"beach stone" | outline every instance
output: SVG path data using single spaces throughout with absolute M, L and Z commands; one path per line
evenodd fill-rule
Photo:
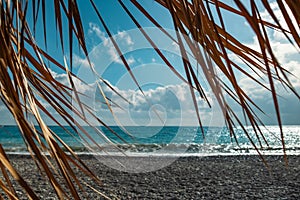
M 299 199 L 300 187 L 300 156 L 289 156 L 289 168 L 287 169 L 281 161 L 283 157 L 277 156 L 266 156 L 266 159 L 269 163 L 271 170 L 271 174 L 256 156 L 223 156 L 201 157 L 190 157 L 180 158 L 170 165 L 162 169 L 148 173 L 132 174 L 114 170 L 102 164 L 92 156 L 88 156 L 80 155 L 84 162 L 90 166 L 93 170 L 103 181 L 103 186 L 94 185 L 91 179 L 84 176 L 77 169 L 76 173 L 80 179 L 85 181 L 91 184 L 112 199 L 120 198 L 121 199 Z M 52 187 L 42 175 L 41 176 L 31 159 L 10 155 L 11 159 L 19 171 L 33 187 L 40 199 L 57 199 L 56 195 Z M 103 199 L 89 188 L 85 188 L 88 193 L 82 198 L 95 199 Z M 12 183 L 18 187 L 17 193 L 20 199 L 27 199 L 24 193 L 16 181 Z

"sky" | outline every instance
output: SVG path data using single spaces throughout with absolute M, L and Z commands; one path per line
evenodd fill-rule
M 79 91 L 90 96 L 89 98 L 81 97 L 82 101 L 93 107 L 97 116 L 108 124 L 113 125 L 117 124 L 143 126 L 158 125 L 171 125 L 194 126 L 198 124 L 195 110 L 188 85 L 175 75 L 166 65 L 136 28 L 134 24 L 116 1 L 104 0 L 106 1 L 97 1 L 97 6 L 107 25 L 111 31 L 143 92 L 137 86 L 123 64 L 91 5 L 85 1 L 78 1 L 85 33 L 87 46 L 92 64 L 98 75 L 93 74 L 87 61 L 76 45 L 74 49 L 73 62 L 73 72 L 89 84 L 87 85 L 75 80 L 76 86 Z M 177 45 L 158 30 L 128 1 L 123 1 L 158 46 L 159 50 L 163 52 L 166 57 L 181 75 L 185 77 L 179 50 Z M 273 30 L 268 30 L 275 53 L 279 60 L 293 75 L 290 79 L 297 91 L 300 92 L 300 61 L 299 50 L 293 46 L 279 33 Z M 277 124 L 271 95 L 248 78 L 238 74 L 238 82 L 251 98 L 264 110 L 267 115 L 259 114 L 265 124 Z M 224 126 L 224 121 L 220 109 L 203 75 L 200 68 L 197 75 L 212 105 L 211 109 L 198 94 L 196 99 L 203 124 L 209 126 Z M 300 105 L 299 100 L 292 93 L 285 90 L 280 84 L 276 83 L 276 88 L 279 93 L 279 97 L 282 120 L 284 124 L 300 124 Z M 250 28 L 243 19 L 226 12 L 223 12 L 226 27 L 229 32 L 248 46 L 259 50 L 259 45 Z M 47 51 L 63 64 L 64 55 L 70 64 L 69 52 L 67 48 L 62 52 L 58 35 L 55 29 L 55 23 L 53 15 L 53 8 L 50 3 L 47 8 Z M 143 0 L 139 1 L 171 35 L 175 35 L 170 14 L 154 1 Z M 9 115 L 5 107 L 0 105 L 0 121 L 4 124 L 13 124 L 14 120 Z M 54 77 L 63 83 L 68 84 L 67 76 L 52 65 L 51 70 Z M 45 48 L 42 29 L 36 29 L 36 39 L 38 44 Z M 282 25 L 286 25 L 275 4 L 270 4 L 279 18 Z M 101 91 L 113 102 L 109 108 L 105 103 Z M 241 109 L 232 102 L 232 108 L 238 115 L 242 117 Z M 273 21 L 262 8 L 260 12 L 265 20 Z M 242 66 L 245 65 L 231 53 L 230 57 Z M 112 91 L 99 77 L 103 78 L 118 94 Z M 67 32 L 66 29 L 64 43 L 68 47 Z M 197 68 L 196 62 L 192 58 L 193 68 Z M 28 21 L 32 22 L 31 15 L 27 15 Z M 48 105 L 49 111 L 58 116 Z M 43 25 L 40 20 L 38 27 Z M 114 111 L 111 115 L 110 107 Z

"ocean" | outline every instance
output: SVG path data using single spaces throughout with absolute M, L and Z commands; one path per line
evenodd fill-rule
M 149 156 L 160 155 L 183 156 L 198 156 L 244 154 L 258 154 L 249 140 L 249 139 L 241 129 L 237 128 L 235 130 L 238 145 L 234 138 L 230 136 L 229 132 L 226 128 L 208 127 L 203 127 L 204 135 L 199 127 L 178 127 L 174 126 L 156 127 L 129 126 L 125 127 L 112 126 L 110 131 L 104 127 L 84 127 L 86 131 L 92 138 L 85 137 L 83 131 L 77 130 L 78 132 L 67 126 L 65 127 L 66 131 L 61 127 L 55 126 L 50 126 L 51 130 L 55 133 L 76 152 L 87 154 L 124 154 Z M 249 137 L 253 139 L 254 143 L 263 154 L 282 154 L 282 146 L 280 138 L 280 132 L 278 126 L 268 126 L 262 129 L 265 139 L 265 141 L 262 137 L 258 140 L 252 128 L 247 128 L 249 133 Z M 0 142 L 5 150 L 10 153 L 19 154 L 28 153 L 24 142 L 17 126 L 0 126 Z M 300 154 L 300 125 L 293 126 L 284 126 L 285 142 L 288 154 Z

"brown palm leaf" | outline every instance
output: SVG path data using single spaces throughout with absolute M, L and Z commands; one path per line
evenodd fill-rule
M 69 112 L 75 113 L 78 119 L 82 120 L 90 126 L 91 122 L 86 119 L 86 114 L 91 115 L 103 125 L 110 128 L 94 114 L 91 109 L 80 100 L 80 95 L 74 83 L 75 79 L 80 80 L 72 73 L 73 65 L 72 60 L 75 43 L 80 47 L 88 60 L 88 54 L 80 11 L 76 0 L 53 0 L 54 11 L 47 11 L 46 6 L 46 0 L 31 1 L 3 0 L 0 4 L 0 95 L 1 100 L 13 116 L 19 128 L 25 143 L 33 159 L 51 184 L 59 198 L 80 198 L 78 188 L 83 190 L 80 181 L 74 171 L 74 167 L 79 169 L 100 184 L 99 178 L 85 165 L 71 148 L 49 128 L 42 117 L 42 113 L 46 115 L 59 125 L 63 127 L 45 107 L 40 100 L 47 102 L 77 134 L 81 134 L 93 141 L 89 134 Z M 240 72 L 267 90 L 271 92 L 281 133 L 282 147 L 285 155 L 285 146 L 280 111 L 275 83 L 279 82 L 292 91 L 296 96 L 300 98 L 289 79 L 289 72 L 278 61 L 272 49 L 266 29 L 270 28 L 283 32 L 287 39 L 296 46 L 300 47 L 299 28 L 300 17 L 299 12 L 300 4 L 296 1 L 286 0 L 284 5 L 281 0 L 276 2 L 288 26 L 287 30 L 282 27 L 272 10 L 268 1 L 262 0 L 263 5 L 273 19 L 274 23 L 267 22 L 261 18 L 256 1 L 250 0 L 250 8 L 246 8 L 242 1 L 238 0 L 234 1 L 235 6 L 215 0 L 156 0 L 156 2 L 167 9 L 172 17 L 174 28 L 178 33 L 175 39 L 171 37 L 147 11 L 144 7 L 135 0 L 130 1 L 139 10 L 157 27 L 179 45 L 182 57 L 187 58 L 186 54 L 192 54 L 202 69 L 207 80 L 221 107 L 228 127 L 233 137 L 235 137 L 234 127 L 239 124 L 255 148 L 260 152 L 246 130 L 243 123 L 232 109 L 225 95 L 234 100 L 242 109 L 246 119 L 253 128 L 260 143 L 267 143 L 260 129 L 261 121 L 252 107 L 258 107 L 242 88 L 237 80 L 236 71 Z M 189 60 L 183 59 L 184 68 L 186 77 L 182 76 L 157 47 L 135 17 L 122 1 L 118 1 L 122 7 L 165 63 L 181 80 L 189 84 L 197 116 L 201 127 L 201 116 L 198 110 L 195 94 L 199 93 L 209 103 L 194 69 Z M 260 50 L 249 48 L 228 32 L 224 24 L 221 10 L 225 10 L 245 19 L 257 37 L 259 42 Z M 10 178 L 15 178 L 30 198 L 34 199 L 38 198 L 34 192 L 11 163 L 0 144 L 0 166 L 4 179 L 0 179 L 0 186 L 9 199 L 18 199 Z M 70 66 L 61 63 L 49 54 L 47 42 L 47 12 L 54 12 L 56 26 L 60 41 L 62 52 L 68 47 Z M 69 80 L 69 85 L 64 85 L 53 78 L 49 67 L 47 63 L 64 70 Z M 45 46 L 45 50 L 35 42 L 35 35 L 36 25 L 40 18 L 39 12 L 42 18 Z M 112 41 L 126 68 L 137 85 L 138 84 L 130 67 L 116 43 Z M 91 0 L 91 3 L 107 34 L 111 36 L 111 31 L 105 26 L 105 22 L 95 3 Z M 252 76 L 249 71 L 260 72 L 268 79 L 269 86 Z M 234 54 L 247 64 L 248 70 L 230 58 L 229 52 Z M 33 15 L 33 27 L 28 26 L 27 15 Z M 35 127 L 28 118 L 32 114 L 40 130 Z M 64 34 L 63 21 L 67 24 L 68 33 Z M 216 71 L 220 71 L 225 80 L 220 78 Z M 103 94 L 104 98 L 109 107 L 109 99 Z M 95 127 L 98 134 L 104 134 Z M 291 10 L 292 16 L 289 15 L 287 9 Z M 216 10 L 216 14 L 212 14 L 212 9 Z

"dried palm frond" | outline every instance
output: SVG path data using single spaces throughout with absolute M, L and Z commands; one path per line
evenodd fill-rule
M 78 189 L 82 189 L 81 184 L 74 172 L 74 167 L 78 168 L 99 183 L 101 182 L 97 177 L 79 158 L 45 123 L 41 115 L 41 111 L 62 127 L 61 123 L 56 120 L 40 101 L 44 100 L 76 131 L 81 128 L 84 134 L 88 133 L 74 120 L 69 111 L 74 111 L 78 116 L 84 120 L 84 114 L 82 110 L 85 105 L 81 104 L 73 81 L 73 76 L 71 72 L 43 50 L 37 45 L 28 25 L 26 18 L 28 2 L 18 1 L 1 1 L 0 6 L 1 22 L 0 41 L 1 45 L 0 54 L 0 98 L 13 116 L 19 128 L 25 143 L 33 158 L 53 187 L 59 198 L 79 198 Z M 62 19 L 61 15 L 66 15 L 69 21 L 69 35 L 70 57 L 72 57 L 72 38 L 75 34 L 78 42 L 87 56 L 82 25 L 76 2 L 69 0 L 67 9 L 64 1 L 54 1 L 56 13 L 56 21 L 59 28 L 60 37 L 63 41 L 63 36 L 61 28 Z M 36 195 L 22 177 L 18 174 L 1 147 L 1 168 L 8 184 L 7 186 L 1 182 L 1 186 L 5 193 L 11 198 L 16 198 L 16 194 L 13 189 L 5 170 L 5 167 L 25 190 L 29 198 L 36 199 Z M 45 63 L 44 58 L 65 71 L 69 78 L 71 88 L 62 84 L 54 79 L 48 67 Z M 35 4 L 42 4 L 42 11 L 45 35 L 44 36 L 45 42 L 47 41 L 46 30 L 45 5 L 46 1 L 32 1 L 34 17 L 37 15 Z M 77 101 L 82 111 L 78 111 L 69 100 L 73 97 L 72 92 L 76 94 L 74 101 Z M 36 122 L 40 128 L 40 132 L 29 119 L 28 115 L 33 115 Z M 66 187 L 62 187 L 61 180 L 64 180 Z M 51 160 L 45 155 L 50 154 Z M 63 42 L 61 42 L 62 48 L 64 49 Z M 58 168 L 53 167 L 55 163 Z M 62 146 L 67 150 L 63 151 Z
M 80 11 L 76 0 L 53 0 L 55 23 L 59 37 L 62 51 L 64 54 L 68 45 L 70 67 L 55 59 L 47 50 L 47 19 L 46 0 L 30 1 L 5 0 L 0 2 L 0 96 L 1 100 L 13 116 L 19 128 L 25 143 L 34 160 L 53 187 L 59 198 L 80 198 L 78 188 L 82 189 L 81 183 L 74 171 L 74 167 L 79 169 L 99 183 L 99 179 L 64 141 L 49 128 L 42 117 L 41 113 L 45 114 L 58 125 L 63 127 L 62 123 L 53 116 L 40 101 L 46 101 L 77 134 L 82 134 L 93 142 L 88 132 L 80 124 L 77 118 L 91 125 L 86 117 L 86 113 L 93 116 L 96 120 L 109 129 L 107 125 L 93 114 L 92 110 L 80 100 L 80 95 L 74 82 L 77 77 L 72 73 L 73 65 L 72 60 L 75 43 L 80 47 L 88 60 L 88 54 Z M 285 0 L 286 4 L 276 1 L 288 26 L 287 30 L 282 27 L 272 10 L 268 1 L 261 1 L 275 23 L 264 21 L 260 15 L 257 4 L 254 0 L 250 0 L 250 8 L 246 8 L 242 1 L 234 0 L 235 6 L 214 0 L 165 0 L 155 0 L 169 11 L 173 19 L 174 29 L 179 32 L 173 40 L 179 45 L 182 57 L 187 58 L 186 54 L 192 53 L 202 70 L 221 107 L 231 134 L 235 137 L 234 126 L 240 125 L 255 148 L 259 151 L 243 124 L 231 107 L 226 98 L 225 94 L 239 104 L 249 122 L 255 131 L 258 141 L 267 143 L 259 126 L 261 122 L 253 108 L 259 108 L 241 87 L 236 77 L 236 71 L 240 72 L 271 92 L 281 133 L 282 146 L 285 155 L 285 144 L 275 82 L 279 82 L 292 91 L 296 96 L 300 98 L 289 79 L 289 73 L 283 65 L 278 62 L 272 48 L 266 29 L 271 28 L 281 32 L 296 46 L 300 47 L 299 28 L 300 16 L 298 11 L 300 6 L 298 2 L 290 0 Z M 181 80 L 189 84 L 200 127 L 201 117 L 195 97 L 197 92 L 209 103 L 194 70 L 189 60 L 183 59 L 186 78 L 181 75 L 158 48 L 123 2 L 119 1 L 122 7 L 165 63 Z M 225 10 L 244 18 L 251 27 L 259 42 L 260 50 L 253 49 L 245 45 L 227 31 L 224 24 L 221 10 Z M 34 199 L 38 198 L 32 189 L 21 176 L 11 163 L 0 145 L 0 165 L 4 180 L 0 179 L 0 186 L 7 196 L 12 199 L 18 198 L 10 179 L 10 175 L 17 180 L 29 197 Z M 69 85 L 65 85 L 53 78 L 48 62 L 64 71 L 68 75 Z M 45 49 L 36 43 L 35 36 L 36 25 L 41 12 L 44 35 Z M 147 11 L 136 0 L 131 0 L 132 4 L 136 6 L 150 21 L 167 35 L 171 37 Z M 116 43 L 112 41 L 126 68 L 134 81 L 138 85 L 130 67 Z M 91 4 L 109 36 L 111 33 L 95 3 L 91 0 Z M 269 87 L 248 72 L 252 70 L 261 72 L 268 79 Z M 229 57 L 229 52 L 239 57 L 250 69 L 245 69 Z M 29 6 L 33 17 L 33 27 L 29 26 L 27 20 Z M 33 115 L 40 130 L 36 128 L 29 119 L 29 115 Z M 63 23 L 66 19 L 68 34 L 64 35 Z M 103 93 L 106 104 L 110 106 L 108 100 Z M 212 6 L 217 12 L 216 16 L 212 12 Z M 76 119 L 71 115 L 70 110 L 76 115 Z M 67 187 L 62 187 L 62 179 Z M 292 16 L 289 15 L 287 9 L 291 10 Z M 221 79 L 218 70 L 225 79 Z M 102 133 L 95 127 L 98 134 Z
M 232 135 L 235 135 L 233 128 L 237 122 L 244 129 L 245 133 L 255 148 L 258 149 L 245 129 L 242 122 L 232 110 L 228 102 L 224 96 L 223 91 L 238 103 L 245 114 L 246 120 L 250 122 L 260 144 L 261 144 L 260 137 L 267 143 L 259 126 L 263 124 L 253 109 L 255 107 L 261 110 L 252 100 L 241 87 L 237 80 L 237 71 L 247 76 L 262 87 L 271 92 L 277 117 L 278 124 L 281 134 L 282 147 L 284 152 L 286 164 L 287 162 L 285 148 L 284 135 L 282 129 L 282 122 L 275 83 L 280 82 L 283 86 L 288 88 L 300 99 L 299 95 L 291 83 L 288 77 L 289 73 L 285 67 L 278 61 L 275 55 L 266 30 L 268 28 L 276 29 L 276 31 L 281 31 L 293 45 L 300 46 L 299 35 L 299 16 L 295 11 L 300 5 L 294 1 L 286 1 L 286 5 L 280 1 L 276 1 L 288 26 L 288 29 L 284 29 L 270 7 L 269 1 L 263 1 L 263 5 L 275 22 L 274 24 L 263 20 L 260 15 L 256 1 L 250 1 L 250 8 L 246 8 L 242 1 L 236 0 L 231 5 L 215 0 L 206 1 L 170 0 L 165 1 L 159 0 L 155 0 L 160 4 L 169 10 L 173 20 L 175 29 L 183 34 L 183 38 L 188 45 L 188 49 L 182 49 L 182 53 L 188 52 L 192 52 L 195 58 L 201 67 L 222 109 L 228 127 Z M 230 12 L 240 17 L 244 17 L 246 21 L 251 27 L 259 42 L 260 50 L 253 49 L 245 45 L 226 30 L 221 10 Z M 130 0 L 134 5 L 158 27 L 161 28 L 158 24 L 136 0 Z M 261 72 L 267 79 L 270 87 L 266 87 L 264 82 L 256 79 L 248 71 Z M 249 69 L 242 67 L 232 59 L 230 59 L 229 53 L 233 53 L 248 65 Z M 186 70 L 188 76 L 194 73 L 191 67 L 190 70 Z M 288 15 L 287 9 L 292 10 L 293 16 Z M 216 14 L 211 13 L 213 9 L 216 10 Z M 220 76 L 227 78 L 225 79 L 220 80 Z M 293 24 L 293 18 L 297 22 Z M 216 70 L 222 73 L 216 74 Z M 194 83 L 198 82 L 193 79 Z M 188 81 L 192 84 L 192 80 Z

